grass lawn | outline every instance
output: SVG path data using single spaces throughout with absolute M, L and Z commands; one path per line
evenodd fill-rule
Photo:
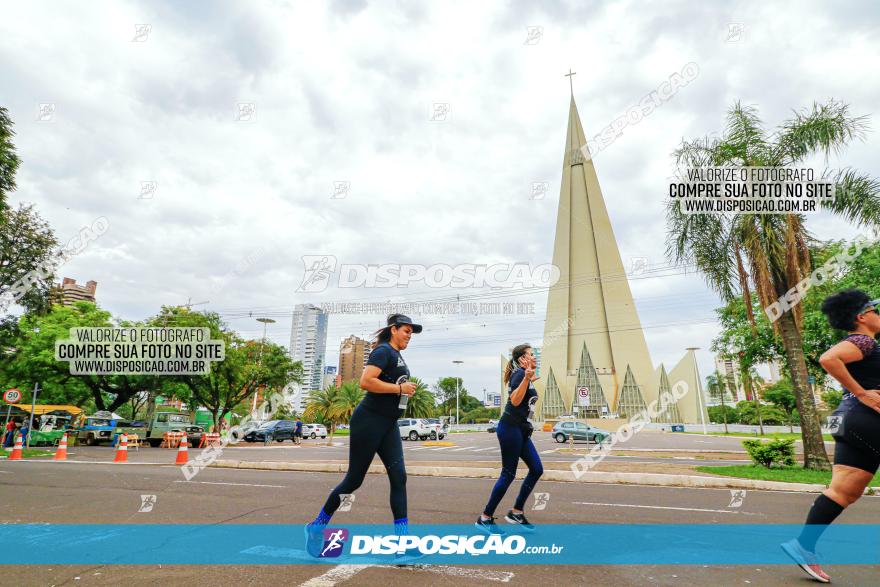
M 742 478 L 775 481 L 801 483 L 811 483 L 829 485 L 831 478 L 831 472 L 807 470 L 799 467 L 769 469 L 762 466 L 752 465 L 734 465 L 732 466 L 704 466 L 694 467 L 697 471 L 719 475 Z M 869 484 L 873 487 L 880 487 L 880 473 Z
M 801 433 L 780 432 L 768 433 L 761 436 L 754 434 L 739 432 L 731 432 L 727 433 L 719 432 L 709 432 L 707 435 L 749 438 L 783 439 L 790 439 L 801 440 Z M 833 441 L 831 434 L 823 434 L 823 439 L 827 441 Z M 687 432 L 684 434 L 701 434 L 703 433 L 691 432 Z
M 23 458 L 51 456 L 54 454 L 53 451 L 40 449 L 31 449 L 25 448 L 22 452 Z M 6 451 L 0 454 L 0 459 L 8 458 L 8 455 L 11 454 L 11 451 Z

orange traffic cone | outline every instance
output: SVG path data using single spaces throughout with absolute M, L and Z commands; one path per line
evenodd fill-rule
M 123 433 L 119 438 L 116 454 L 113 462 L 116 463 L 127 462 L 127 454 L 128 450 L 127 441 L 127 436 Z
M 13 450 L 7 460 L 22 460 L 22 436 L 18 435 L 16 438 Z
M 53 460 L 57 461 L 66 460 L 67 458 L 67 433 L 64 433 L 60 441 Z
M 187 437 L 185 433 L 180 442 L 179 449 L 177 455 L 175 465 L 186 465 L 188 461 L 188 442 Z

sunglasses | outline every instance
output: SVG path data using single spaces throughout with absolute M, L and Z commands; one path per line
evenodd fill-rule
M 867 308 L 858 313 L 861 315 L 871 312 L 880 315 L 880 311 L 876 308 Z

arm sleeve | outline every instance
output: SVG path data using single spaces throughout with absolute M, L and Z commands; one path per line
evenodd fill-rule
M 522 381 L 525 373 L 523 369 L 516 369 L 511 375 L 509 382 L 509 393 L 518 387 Z
M 860 334 L 848 336 L 846 340 L 858 347 L 864 357 L 871 353 L 874 349 L 877 343 L 874 339 L 869 336 Z
M 379 346 L 370 353 L 367 361 L 367 365 L 375 366 L 380 368 L 380 370 L 385 371 L 388 365 L 391 354 L 387 347 L 383 346 Z

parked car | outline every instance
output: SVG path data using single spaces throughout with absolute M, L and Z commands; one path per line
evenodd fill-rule
M 418 440 L 427 440 L 430 436 L 431 432 L 436 430 L 429 425 L 426 421 L 419 419 L 398 419 L 398 425 L 401 439 L 408 439 L 413 441 Z
M 269 442 L 273 440 L 280 442 L 287 440 L 294 440 L 295 425 L 293 421 L 285 420 L 273 420 L 265 423 L 257 429 L 250 432 L 245 435 L 244 440 L 248 442 Z
M 248 420 L 243 424 L 232 427 L 230 434 L 232 442 L 241 442 L 247 434 L 260 428 L 260 427 L 267 422 L 263 420 Z
M 555 424 L 551 432 L 552 437 L 559 443 L 564 443 L 570 439 L 575 440 L 585 440 L 588 442 L 593 442 L 600 443 L 611 437 L 611 433 L 605 430 L 592 427 L 583 422 L 573 421 L 563 421 Z
M 447 431 L 443 424 L 439 419 L 433 418 L 426 419 L 423 419 L 424 421 L 431 431 L 428 437 L 432 440 L 444 439 L 447 435 Z
M 323 439 L 327 437 L 327 431 L 326 427 L 322 424 L 303 424 L 302 435 L 303 433 L 303 438 L 309 438 L 314 439 L 319 436 Z

